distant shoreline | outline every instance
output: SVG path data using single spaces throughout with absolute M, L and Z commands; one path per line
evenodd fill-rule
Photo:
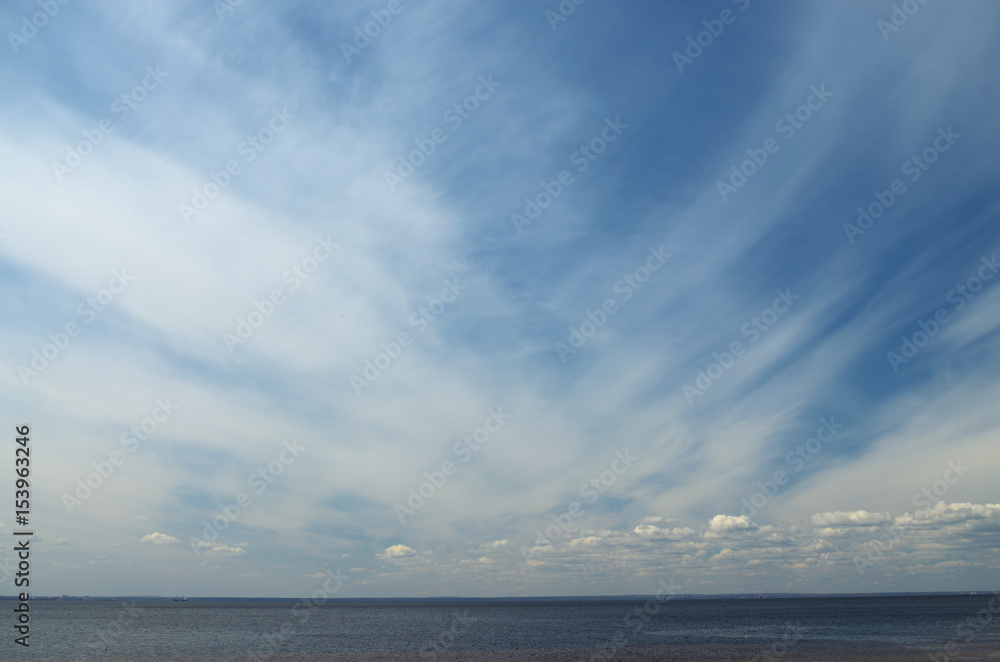
M 499 602 L 580 602 L 637 601 L 656 599 L 655 595 L 625 594 L 621 595 L 493 597 L 463 597 L 449 596 L 427 597 L 363 597 L 329 598 L 325 603 L 447 603 L 476 602 L 480 603 Z M 672 600 L 704 600 L 809 599 L 878 598 L 963 596 L 992 595 L 997 591 L 983 590 L 977 591 L 933 592 L 839 593 L 763 593 L 741 594 L 681 594 L 674 596 Z M 124 596 L 42 596 L 32 595 L 32 601 L 78 602 L 131 600 L 177 602 L 175 597 L 134 595 Z M 292 603 L 309 598 L 297 597 L 187 597 L 183 602 L 288 602 Z M 17 596 L 0 596 L 0 600 L 18 600 Z

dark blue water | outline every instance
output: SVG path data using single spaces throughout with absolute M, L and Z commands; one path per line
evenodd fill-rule
M 128 608 L 114 601 L 33 601 L 29 650 L 13 646 L 9 625 L 0 646 L 0 659 L 29 658 L 89 659 L 220 655 L 353 653 L 370 652 L 556 649 L 591 649 L 603 646 L 707 646 L 736 643 L 767 648 L 782 640 L 800 646 L 810 642 L 870 642 L 904 647 L 915 652 L 929 652 L 951 641 L 964 648 L 991 646 L 1000 653 L 1000 600 L 987 595 L 910 597 L 714 600 L 542 602 L 354 603 L 330 602 L 312 607 L 283 602 L 275 603 L 138 601 Z

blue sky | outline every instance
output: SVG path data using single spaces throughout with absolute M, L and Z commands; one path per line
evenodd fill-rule
M 560 22 L 558 2 L 396 3 L 217 2 L 75 3 L 48 7 L 24 0 L 0 10 L 4 33 L 0 274 L 4 286 L 0 383 L 8 426 L 31 425 L 35 593 L 302 596 L 340 568 L 345 596 L 649 594 L 668 576 L 685 592 L 980 590 L 1000 581 L 999 414 L 1000 317 L 997 81 L 999 7 L 991 3 L 681 3 L 583 3 Z

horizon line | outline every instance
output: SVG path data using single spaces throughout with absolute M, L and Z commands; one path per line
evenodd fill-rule
M 656 599 L 664 600 L 693 599 L 763 599 L 843 597 L 868 597 L 970 595 L 987 595 L 1000 593 L 1000 589 L 962 591 L 860 592 L 825 593 L 813 592 L 775 592 L 684 594 L 660 597 L 655 594 L 554 595 L 516 596 L 432 596 L 410 597 L 399 596 L 385 597 L 340 597 L 324 599 L 320 602 L 429 601 L 503 601 L 586 600 L 590 601 L 605 600 L 627 600 Z M 311 597 L 286 597 L 208 596 L 186 597 L 151 595 L 64 595 L 31 595 L 30 600 L 107 600 L 134 599 L 176 601 L 209 601 L 213 600 L 234 601 L 313 601 Z M 18 600 L 20 596 L 16 595 L 0 595 L 0 600 Z

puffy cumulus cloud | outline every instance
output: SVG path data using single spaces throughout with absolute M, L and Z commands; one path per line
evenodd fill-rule
M 747 517 L 720 514 L 712 517 L 701 531 L 682 522 L 673 527 L 659 526 L 645 518 L 619 529 L 585 529 L 531 548 L 532 556 L 526 560 L 521 554 L 490 555 L 498 562 L 491 567 L 501 576 L 541 582 L 553 576 L 583 580 L 594 576 L 591 569 L 596 566 L 635 577 L 653 576 L 668 570 L 691 578 L 692 592 L 716 593 L 723 584 L 730 592 L 750 592 L 780 588 L 795 591 L 856 591 L 862 586 L 879 586 L 887 590 L 906 590 L 906 579 L 918 575 L 953 585 L 956 576 L 974 578 L 985 569 L 999 567 L 996 551 L 1000 545 L 1000 505 L 955 503 L 938 505 L 934 509 L 898 515 L 867 510 L 828 511 L 805 516 L 805 521 L 758 525 Z M 879 557 L 866 565 L 864 577 L 858 575 L 857 559 L 868 561 L 869 554 Z M 952 563 L 960 550 L 964 564 Z M 546 572 L 534 574 L 544 566 Z
M 659 535 L 665 529 L 649 524 L 640 524 L 633 529 L 633 532 L 641 537 L 651 537 Z
M 929 509 L 919 510 L 912 515 L 908 514 L 898 519 L 898 523 L 914 525 L 943 524 L 949 524 L 966 522 L 974 520 L 992 520 L 1000 523 L 1000 504 L 945 503 L 942 500 Z
M 822 553 L 835 551 L 836 547 L 828 541 L 821 538 L 817 538 L 805 549 L 811 552 L 818 553 Z
M 385 560 L 389 559 L 400 558 L 416 555 L 416 550 L 403 544 L 396 544 L 385 549 L 383 553 L 376 555 L 381 559 Z
M 139 542 L 150 542 L 157 545 L 163 545 L 182 544 L 180 540 L 172 536 L 156 532 L 145 535 L 141 538 Z
M 858 510 L 853 512 L 839 511 L 820 513 L 812 515 L 810 519 L 813 526 L 833 527 L 870 526 L 882 525 L 893 520 L 889 513 L 875 513 L 863 510 Z
M 600 536 L 582 536 L 584 537 L 575 538 L 569 541 L 568 545 L 572 548 L 579 547 L 593 547 L 599 543 L 604 539 Z
M 847 538 L 864 534 L 871 530 L 867 528 L 851 527 L 826 527 L 813 530 L 815 536 L 822 538 Z
M 692 536 L 697 532 L 693 529 L 688 527 L 676 527 L 672 528 L 666 527 L 661 528 L 653 524 L 641 523 L 633 529 L 633 533 L 641 537 L 648 538 L 658 537 L 659 538 L 670 538 L 677 539 Z M 663 518 L 655 518 L 659 521 Z
M 979 544 L 987 540 L 992 545 L 1000 535 L 1000 504 L 947 503 L 939 502 L 934 507 L 905 514 L 895 519 L 894 527 L 919 532 L 921 539 L 929 542 L 941 537 L 951 540 L 942 540 L 942 544 Z
M 506 547 L 508 546 L 509 542 L 507 539 L 500 539 L 502 540 L 497 540 L 481 545 L 479 549 L 486 550 L 494 550 Z
M 659 516 L 647 516 L 641 520 L 640 524 L 654 524 L 669 523 L 675 521 L 674 518 L 671 518 Z
M 715 562 L 732 558 L 734 555 L 734 551 L 730 548 L 724 548 L 710 558 L 710 562 Z
M 737 516 L 718 514 L 710 520 L 706 534 L 706 538 L 715 535 L 723 535 L 731 533 L 747 531 L 754 531 L 760 527 L 748 517 L 743 515 Z

